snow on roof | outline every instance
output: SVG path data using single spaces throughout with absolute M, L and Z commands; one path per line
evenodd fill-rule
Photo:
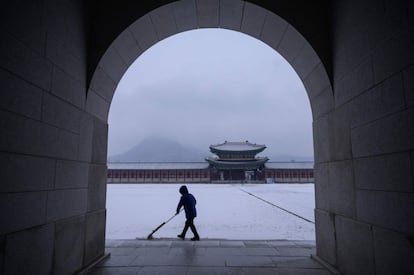
M 226 151 L 248 151 L 262 149 L 262 150 L 266 148 L 266 146 L 265 145 L 253 144 L 247 141 L 243 142 L 231 142 L 225 141 L 224 143 L 210 146 L 211 149 L 214 149 Z
M 209 163 L 205 162 L 130 162 L 126 163 L 108 163 L 108 169 L 129 170 L 172 170 L 189 169 L 187 170 L 196 169 L 206 169 L 209 167 Z
M 268 162 L 266 163 L 265 164 L 265 168 L 270 169 L 313 169 L 314 167 L 314 162 Z

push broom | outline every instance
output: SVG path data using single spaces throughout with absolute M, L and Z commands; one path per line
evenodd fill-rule
M 157 231 L 163 226 L 166 224 L 176 216 L 179 215 L 177 214 L 179 213 L 175 214 L 166 221 L 161 224 L 150 233 L 147 237 L 148 241 L 149 240 L 153 239 L 153 234 Z M 181 210 L 180 211 L 181 213 Z

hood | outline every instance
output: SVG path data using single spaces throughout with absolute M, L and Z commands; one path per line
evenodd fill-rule
M 184 185 L 180 187 L 179 191 L 182 195 L 187 194 L 188 194 L 188 190 L 186 186 Z

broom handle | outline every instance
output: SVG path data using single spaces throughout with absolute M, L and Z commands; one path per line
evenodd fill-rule
M 164 223 L 167 223 L 171 220 L 177 215 L 179 214 L 175 214 Z
M 167 223 L 165 222 L 164 222 L 161 224 L 151 232 L 150 237 L 152 235 L 164 225 Z
M 161 224 L 151 232 L 149 236 L 151 236 L 163 226 L 171 220 L 176 216 L 179 214 L 174 214 L 173 216 L 166 221 Z M 180 213 L 182 209 L 180 209 L 179 213 Z
M 163 226 L 171 220 L 177 215 L 179 214 L 175 214 L 166 221 L 161 224 L 156 228 L 154 229 L 150 235 L 154 234 L 156 231 L 157 231 Z M 181 213 L 181 210 L 180 211 Z

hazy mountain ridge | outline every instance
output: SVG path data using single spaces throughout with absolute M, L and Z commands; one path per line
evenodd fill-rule
M 108 162 L 200 162 L 204 161 L 205 157 L 212 155 L 208 150 L 208 148 L 204 151 L 199 150 L 190 146 L 186 146 L 176 141 L 166 138 L 149 138 L 145 139 L 124 153 L 115 155 L 109 157 Z M 269 157 L 269 161 L 313 161 L 313 157 L 306 157 L 287 155 L 281 155 L 267 154 L 266 149 L 265 151 L 257 156 L 265 156 Z
M 147 138 L 124 153 L 112 156 L 109 157 L 109 162 L 200 162 L 204 161 L 204 158 L 209 155 L 207 151 L 203 152 L 192 147 L 183 145 L 176 141 L 165 138 Z

